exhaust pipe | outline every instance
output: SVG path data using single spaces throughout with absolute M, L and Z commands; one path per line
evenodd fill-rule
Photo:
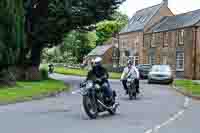
M 111 107 L 106 106 L 106 105 L 99 100 L 97 100 L 98 102 L 99 103 L 105 108 L 109 110 L 111 110 L 117 108 L 119 105 L 119 103 L 116 103 Z

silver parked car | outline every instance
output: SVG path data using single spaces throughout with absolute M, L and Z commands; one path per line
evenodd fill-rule
M 168 65 L 154 65 L 150 71 L 148 75 L 148 83 L 167 83 L 169 84 L 173 82 L 173 73 L 171 67 Z

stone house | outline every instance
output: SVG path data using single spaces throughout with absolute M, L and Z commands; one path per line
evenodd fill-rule
M 144 54 L 144 46 L 144 33 L 157 23 L 159 23 L 163 17 L 164 16 L 172 16 L 174 15 L 168 7 L 168 1 L 166 0 L 162 0 L 164 1 L 160 4 L 150 7 L 137 11 L 134 15 L 129 21 L 128 25 L 122 29 L 122 30 L 119 34 L 119 46 L 120 56 L 119 63 L 121 66 L 125 66 L 128 58 L 131 58 L 133 61 L 135 65 L 144 63 L 146 62 Z
M 174 15 L 168 7 L 168 0 L 163 0 L 160 4 L 137 11 L 134 15 L 129 21 L 128 25 L 122 29 L 122 30 L 119 34 L 119 46 L 118 48 L 120 52 L 119 64 L 122 66 L 126 66 L 127 59 L 132 59 L 135 65 L 140 64 L 170 64 L 172 67 L 177 77 L 192 79 L 200 79 L 200 10 L 192 11 L 184 14 Z
M 113 64 L 112 63 L 112 56 L 113 52 L 112 54 L 113 49 L 113 45 L 109 45 L 111 44 L 107 45 L 98 46 L 94 49 L 85 57 L 84 62 L 87 62 L 87 64 L 91 64 L 92 59 L 95 59 L 97 57 L 101 57 L 103 61 L 101 62 L 105 65 Z
M 197 11 L 192 11 L 187 13 L 181 14 L 174 16 L 163 17 L 163 19 L 157 24 L 152 27 L 144 36 L 144 49 L 145 53 L 144 58 L 146 58 L 146 62 L 144 63 L 155 64 L 170 64 L 172 67 L 177 77 L 183 78 L 194 79 L 200 79 L 200 24 L 200 10 L 195 10 Z

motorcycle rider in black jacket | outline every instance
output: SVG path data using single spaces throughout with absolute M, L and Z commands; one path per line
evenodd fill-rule
M 109 75 L 106 69 L 102 66 L 101 61 L 102 63 L 102 59 L 101 57 L 97 57 L 94 61 L 93 63 L 94 65 L 92 66 L 92 70 L 88 72 L 87 79 L 87 80 L 91 80 L 96 81 L 100 84 L 104 92 L 105 98 L 106 98 L 105 101 L 111 103 L 112 103 L 112 99 L 113 93 L 108 80 L 109 76 Z

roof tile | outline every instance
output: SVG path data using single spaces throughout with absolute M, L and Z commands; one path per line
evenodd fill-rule
M 159 32 L 173 30 L 181 28 L 188 27 L 195 25 L 200 21 L 200 9 L 198 10 L 197 10 L 189 12 L 183 14 L 175 15 L 177 16 L 172 16 L 164 17 L 161 22 L 153 27 L 152 30 L 154 32 Z
M 133 17 L 128 21 L 130 22 L 126 25 L 127 26 L 123 28 L 120 33 L 124 33 L 138 31 L 143 31 L 146 23 L 150 22 L 149 21 L 155 13 L 159 10 L 162 5 L 163 4 L 159 4 L 159 5 L 152 6 L 147 8 L 145 8 L 136 12 Z

